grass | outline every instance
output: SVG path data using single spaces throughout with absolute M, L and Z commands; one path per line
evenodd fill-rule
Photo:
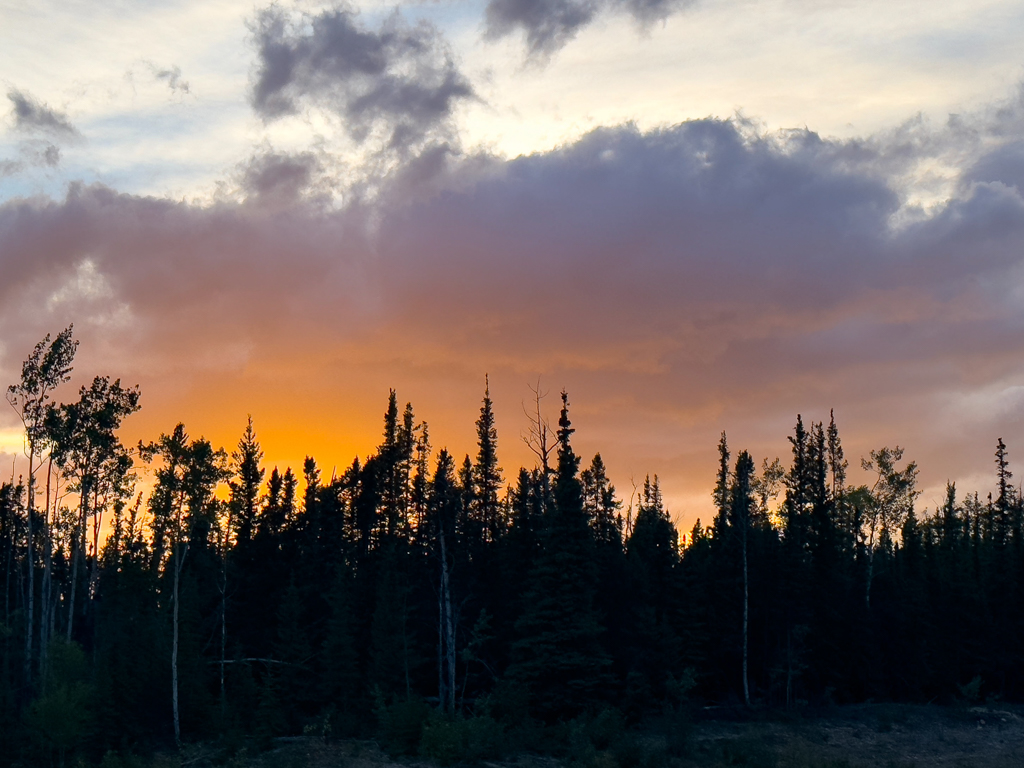
M 957 707 L 880 705 L 834 707 L 812 713 L 735 712 L 726 717 L 692 720 L 673 718 L 649 723 L 645 729 L 629 729 L 615 712 L 551 729 L 538 729 L 526 734 L 504 731 L 494 720 L 479 718 L 444 720 L 433 715 L 425 722 L 419 746 L 401 730 L 401 750 L 383 742 L 351 740 L 329 741 L 314 736 L 275 740 L 269 750 L 253 744 L 195 744 L 178 754 L 158 755 L 146 760 L 109 754 L 100 768 L 437 768 L 460 766 L 488 768 L 815 768 L 1006 768 L 1024 766 L 1024 708 L 964 705 Z

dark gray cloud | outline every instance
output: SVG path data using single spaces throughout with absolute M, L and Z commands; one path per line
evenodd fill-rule
M 696 0 L 613 0 L 612 8 L 620 8 L 632 16 L 641 26 L 645 27 L 655 23 L 663 21 L 671 15 L 695 4 Z
M 362 143 L 376 130 L 383 131 L 385 144 L 392 149 L 407 149 L 449 128 L 449 120 L 458 102 L 474 97 L 473 89 L 456 65 L 453 54 L 436 27 L 425 21 L 409 25 L 397 11 L 386 19 L 378 30 L 365 28 L 356 11 L 341 5 L 315 15 L 294 15 L 274 6 L 259 13 L 253 26 L 259 61 L 252 92 L 253 107 L 266 121 L 296 113 L 309 104 L 340 115 L 350 136 Z
M 43 133 L 64 139 L 75 139 L 81 135 L 63 112 L 58 111 L 35 99 L 31 95 L 16 89 L 10 89 L 6 95 L 12 106 L 12 115 L 14 119 L 14 126 L 17 130 L 28 133 Z
M 60 147 L 45 139 L 39 138 L 29 138 L 19 142 L 18 146 L 20 159 L 16 161 L 0 161 L 0 175 L 6 176 L 21 172 L 27 168 L 56 168 L 61 164 L 62 152 Z
M 320 163 L 315 154 L 309 152 L 290 154 L 271 151 L 266 151 L 254 155 L 241 169 L 240 187 L 247 199 L 267 205 L 278 206 L 297 204 L 309 192 L 320 169 Z
M 519 31 L 523 32 L 529 54 L 545 59 L 572 40 L 580 30 L 592 22 L 598 14 L 619 11 L 628 13 L 643 29 L 692 4 L 696 0 L 489 0 L 485 11 L 486 37 L 496 40 Z
M 520 30 L 524 32 L 528 49 L 533 54 L 545 56 L 559 49 L 572 39 L 580 29 L 590 23 L 601 7 L 597 0 L 490 0 L 485 10 L 487 36 L 494 39 L 506 36 Z
M 42 164 L 52 168 L 60 164 L 61 155 L 60 148 L 53 144 L 49 144 L 39 153 L 39 158 Z
M 154 76 L 158 81 L 165 82 L 170 90 L 174 93 L 181 95 L 188 95 L 190 92 L 190 86 L 188 82 L 183 79 L 180 67 L 174 66 L 167 68 L 161 68 L 151 63 L 149 64 Z

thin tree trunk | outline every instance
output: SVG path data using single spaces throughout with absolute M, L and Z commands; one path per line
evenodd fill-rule
M 747 522 L 744 518 L 743 541 L 743 596 L 743 656 L 742 660 L 743 674 L 743 688 L 745 704 L 749 709 L 750 701 L 748 674 L 748 643 L 749 609 L 748 566 L 747 539 Z
M 180 556 L 180 542 L 175 548 L 175 558 L 173 592 L 173 619 L 172 652 L 171 664 L 172 668 L 172 695 L 173 723 L 176 745 L 180 748 L 181 742 L 180 731 L 178 685 L 178 666 L 179 614 L 179 585 L 182 560 Z
M 450 576 L 448 566 L 446 544 L 442 523 L 440 539 L 442 562 L 442 592 L 445 615 L 445 644 L 447 668 L 447 679 L 446 691 L 448 695 L 448 701 L 445 706 L 446 711 L 454 714 L 454 703 L 456 684 L 456 657 L 450 586 Z
M 75 525 L 75 530 L 72 542 L 72 569 L 69 602 L 68 621 L 66 634 L 68 642 L 72 641 L 77 586 L 78 566 L 84 544 L 84 522 L 87 514 L 88 500 L 88 491 L 83 488 L 80 492 L 80 501 L 79 518 Z
M 103 510 L 110 498 L 105 497 L 103 506 L 99 504 L 98 491 L 93 495 L 93 507 L 94 513 L 92 551 L 92 558 L 88 596 L 90 606 L 94 605 L 95 595 L 98 579 L 98 563 L 99 559 L 98 542 L 102 521 Z
M 184 489 L 180 492 L 175 519 L 175 540 L 172 545 L 174 549 L 173 617 L 172 652 L 172 699 L 173 721 L 176 744 L 180 749 L 181 743 L 180 728 L 178 685 L 178 667 L 177 663 L 179 640 L 179 593 L 180 577 L 190 544 L 189 533 L 182 531 L 182 517 L 185 500 L 185 493 Z
M 787 627 L 787 664 L 786 687 L 786 704 L 788 710 L 792 705 L 793 656 L 792 643 L 792 629 Z
M 46 492 L 46 511 L 43 517 L 44 563 L 40 619 L 40 652 L 39 669 L 40 678 L 45 684 L 49 639 L 49 623 L 51 596 L 52 572 L 52 527 L 50 511 L 51 485 L 53 466 L 52 455 L 48 461 Z M 56 491 L 54 497 L 54 507 L 56 507 Z
M 866 582 L 866 589 L 865 596 L 866 608 L 870 610 L 870 596 L 873 577 L 874 539 L 875 533 L 873 524 L 868 546 L 868 568 Z
M 403 656 L 403 661 L 406 689 L 406 700 L 408 701 L 412 699 L 411 690 L 410 659 L 409 650 L 408 619 L 408 598 L 407 593 L 403 593 L 402 618 Z
M 50 604 L 48 620 L 48 636 L 51 640 L 56 635 L 56 618 L 57 600 L 51 600 Z
M 32 659 L 35 599 L 34 594 L 34 552 L 33 533 L 34 483 L 34 461 L 35 446 L 30 441 L 29 448 L 28 493 L 27 506 L 27 559 L 28 575 L 27 598 L 27 618 L 25 642 L 24 672 L 26 685 L 31 685 L 32 677 Z
M 13 532 L 8 542 L 5 570 L 5 624 L 10 627 L 10 588 L 13 552 Z
M 447 695 L 445 691 L 446 679 L 444 670 L 445 650 L 444 595 L 443 588 L 443 573 L 442 575 L 442 588 L 438 592 L 438 641 L 437 660 L 439 705 L 442 710 L 446 710 Z
M 222 578 L 221 589 L 222 595 L 221 618 L 220 667 L 220 685 L 221 715 L 223 720 L 226 714 L 225 660 L 226 656 L 226 606 L 228 545 L 232 522 L 231 507 L 228 505 L 228 516 L 222 542 Z
M 220 654 L 220 695 L 221 715 L 223 720 L 226 714 L 225 662 L 226 654 L 226 577 L 222 583 L 221 631 Z

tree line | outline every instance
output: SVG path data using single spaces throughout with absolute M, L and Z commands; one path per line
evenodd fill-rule
M 427 425 L 390 391 L 377 450 L 328 477 L 311 456 L 297 473 L 267 468 L 252 418 L 231 454 L 178 425 L 152 442 L 126 447 L 117 437 L 122 421 L 139 409 L 139 390 L 98 376 L 70 403 L 55 403 L 54 391 L 69 380 L 77 345 L 70 328 L 36 345 L 6 397 L 24 424 L 28 473 L 0 485 L 0 551 L 4 572 L 0 644 L 0 765 L 35 758 L 63 762 L 72 751 L 96 756 L 110 749 L 142 750 L 216 737 L 267 739 L 316 729 L 338 735 L 382 734 L 414 750 L 433 722 L 475 720 L 499 731 L 543 726 L 610 709 L 633 723 L 700 702 L 746 708 L 815 706 L 868 700 L 917 701 L 1024 697 L 1024 530 L 1024 507 L 1001 439 L 997 442 L 994 495 L 962 494 L 950 483 L 942 507 L 917 514 L 917 468 L 898 447 L 875 450 L 860 462 L 871 484 L 852 485 L 836 422 L 795 422 L 788 465 L 733 452 L 721 434 L 713 520 L 679 539 L 654 476 L 624 502 L 612 485 L 600 453 L 585 465 L 573 449 L 569 396 L 563 391 L 556 425 L 544 419 L 539 389 L 526 438 L 537 463 L 507 476 L 500 466 L 493 404 L 486 384 L 476 425 L 477 451 L 461 460 L 431 444 Z M 140 471 L 152 473 L 150 493 L 138 493 Z

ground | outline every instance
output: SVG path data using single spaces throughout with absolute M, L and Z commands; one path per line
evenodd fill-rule
M 753 768 L 925 768 L 1024 768 L 1024 708 L 997 705 L 966 707 L 863 705 L 836 708 L 817 714 L 763 714 L 751 720 L 713 711 L 698 712 L 681 739 L 652 732 L 633 736 L 629 747 L 569 751 L 558 758 L 527 753 L 501 760 L 475 761 L 485 768 L 716 768 L 720 766 L 749 766 Z M 354 740 L 326 743 L 320 738 L 278 739 L 270 750 L 258 754 L 244 749 L 230 757 L 211 745 L 189 747 L 180 755 L 156 757 L 153 768 L 178 768 L 223 765 L 233 768 L 436 768 L 436 763 L 418 758 L 390 758 L 375 742 Z

